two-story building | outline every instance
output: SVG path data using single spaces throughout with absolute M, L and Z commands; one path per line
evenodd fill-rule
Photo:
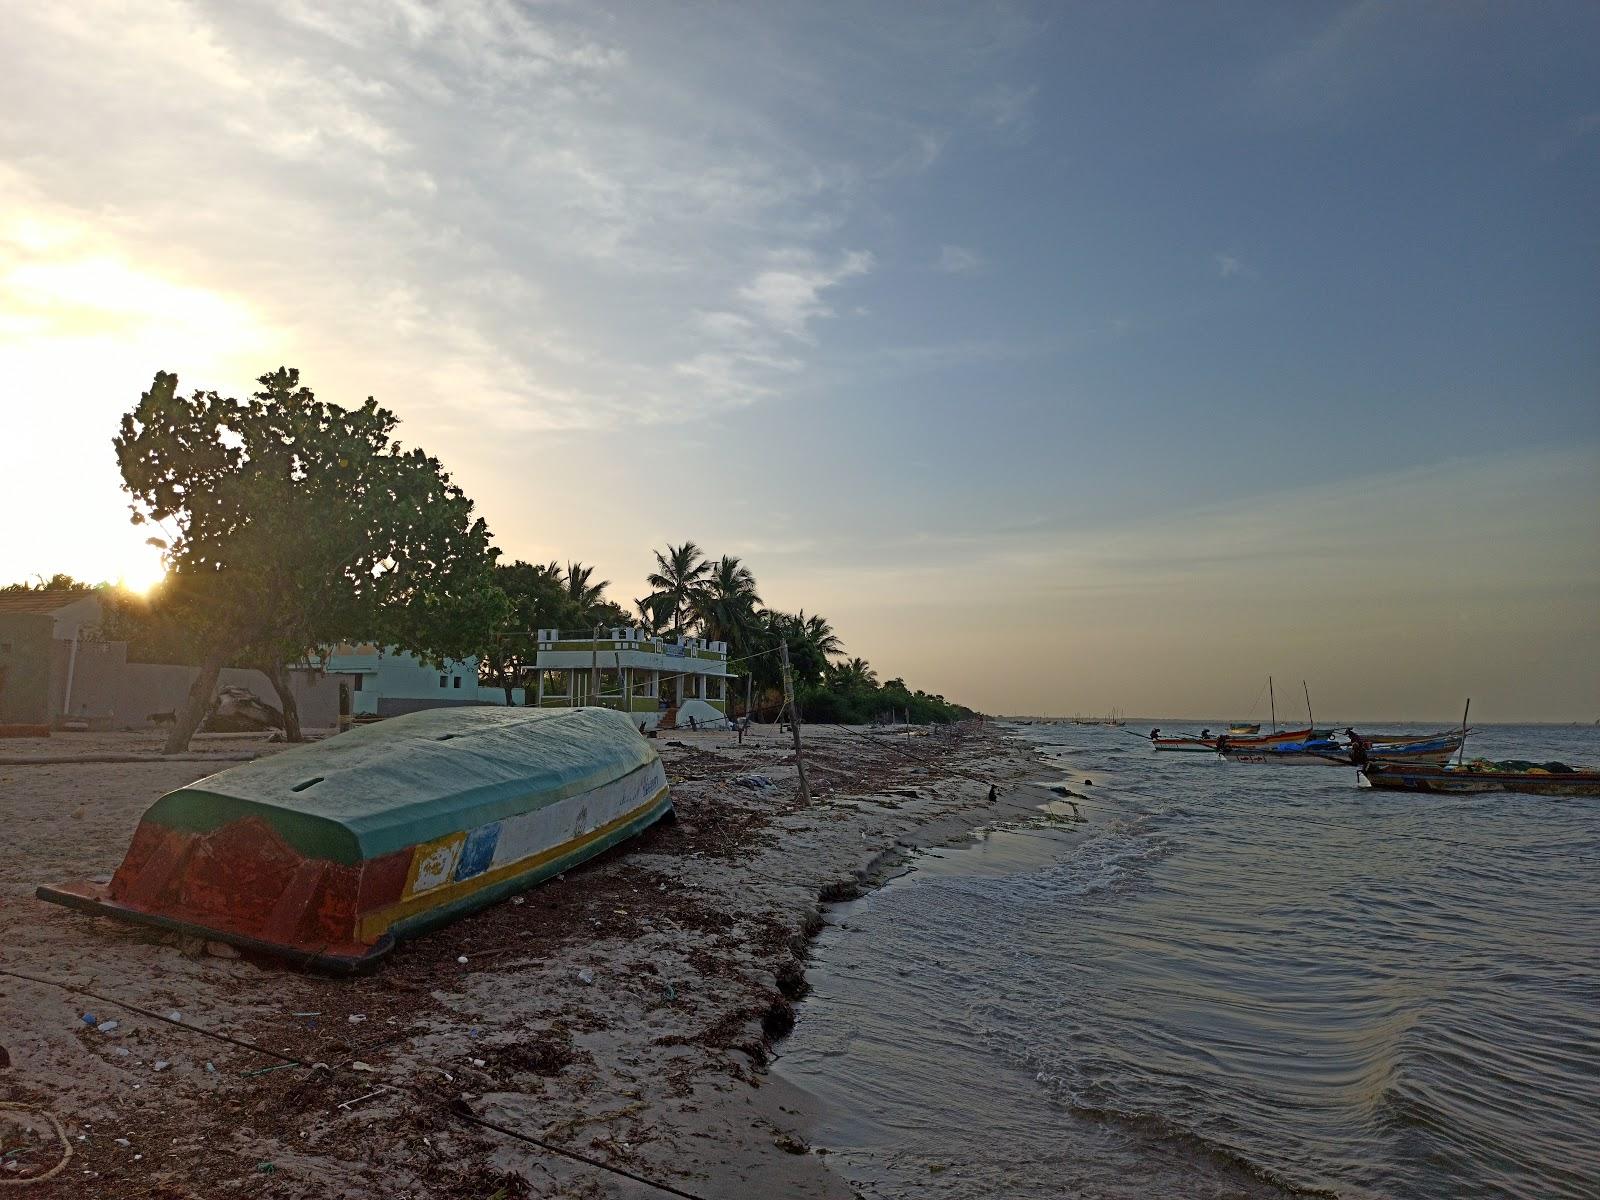
M 591 705 L 616 709 L 628 714 L 636 725 L 649 731 L 660 726 L 714 725 L 726 720 L 728 696 L 727 643 L 689 637 L 670 639 L 635 628 L 611 628 L 595 633 L 566 634 L 554 629 L 539 629 L 535 662 L 536 704 L 541 707 L 579 707 Z

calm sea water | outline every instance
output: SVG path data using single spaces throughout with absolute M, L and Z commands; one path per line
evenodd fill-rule
M 1085 821 L 990 832 L 970 848 L 921 856 L 911 874 L 835 912 L 809 975 L 815 986 L 778 1068 L 825 1101 L 829 1114 L 815 1141 L 866 1197 L 1091 1196 L 1600 1197 L 1600 800 L 1495 795 L 1425 799 L 1356 788 L 1353 770 L 1225 764 L 1208 755 L 1157 754 L 1111 728 L 1033 726 L 1016 731 L 1050 757 L 1043 782 L 1067 782 L 1090 798 L 1078 807 Z M 1592 727 L 1480 727 L 1469 748 L 1479 755 L 1600 764 L 1600 731 Z

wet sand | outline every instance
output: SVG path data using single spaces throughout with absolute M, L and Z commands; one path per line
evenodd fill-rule
M 852 1193 L 807 1142 L 817 1114 L 812 1098 L 766 1072 L 770 1048 L 791 1027 L 821 904 L 851 897 L 892 874 L 906 849 L 966 839 L 975 827 L 1031 816 L 1049 794 L 1024 783 L 1037 769 L 992 726 L 907 738 L 815 726 L 806 729 L 812 804 L 800 806 L 787 736 L 757 728 L 740 747 L 729 733 L 662 735 L 678 818 L 572 873 L 401 947 L 372 975 L 349 981 L 307 976 L 274 964 L 216 957 L 192 943 L 35 901 L 35 884 L 111 873 L 140 814 L 158 796 L 211 770 L 200 762 L 0 764 L 0 807 L 8 821 L 0 863 L 0 1098 L 59 1117 L 73 1156 L 56 1178 L 26 1189 L 29 1197 L 471 1197 L 647 1197 L 673 1193 L 710 1198 L 761 1194 L 844 1199 Z M 145 754 L 156 748 L 151 734 L 8 740 L 4 757 Z M 206 738 L 193 749 L 220 755 L 278 751 L 257 738 Z M 734 781 L 755 772 L 775 786 L 753 790 Z M 999 804 L 987 803 L 988 780 L 1001 785 Z

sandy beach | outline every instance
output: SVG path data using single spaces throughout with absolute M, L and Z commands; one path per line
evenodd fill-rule
M 758 727 L 740 747 L 730 733 L 662 735 L 678 818 L 573 873 L 400 947 L 373 975 L 342 981 L 211 953 L 195 943 L 45 904 L 32 897 L 36 884 L 111 873 L 141 813 L 157 796 L 213 770 L 202 761 L 32 762 L 81 755 L 126 758 L 155 753 L 153 734 L 59 736 L 0 745 L 0 786 L 11 830 L 0 856 L 0 1101 L 53 1114 L 72 1150 L 69 1162 L 28 1196 L 196 1197 L 234 1194 L 274 1197 L 750 1196 L 848 1197 L 853 1193 L 809 1144 L 814 1102 L 765 1072 L 770 1048 L 792 1025 L 821 904 L 855 895 L 892 874 L 908 849 L 966 839 L 974 828 L 1033 815 L 1049 794 L 1029 784 L 1031 760 L 992 727 L 936 730 L 927 737 L 888 736 L 840 727 L 807 728 L 812 804 L 800 806 L 788 736 Z M 225 760 L 282 749 L 253 737 L 201 737 L 193 753 Z M 39 1164 L 60 1158 L 47 1120 L 31 1132 Z M 1001 785 L 998 804 L 987 802 L 988 781 Z M 762 775 L 770 788 L 735 782 Z

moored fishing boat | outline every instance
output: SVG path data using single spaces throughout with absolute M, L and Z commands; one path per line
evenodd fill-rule
M 201 935 L 326 969 L 348 971 L 371 964 L 405 936 L 419 933 L 560 873 L 629 838 L 672 812 L 668 783 L 657 751 L 621 713 L 598 708 L 551 710 L 462 707 L 433 709 L 396 717 L 223 771 L 163 796 L 144 814 L 123 862 L 107 886 L 81 882 L 37 889 L 40 898 L 90 911 Z
M 1252 746 L 1237 746 L 1228 738 L 1220 750 L 1227 761 L 1246 763 L 1270 763 L 1278 765 L 1347 766 L 1353 763 L 1348 750 L 1338 743 L 1324 739 L 1277 743 Z
M 1600 796 L 1600 771 L 1572 769 L 1561 763 L 1538 764 L 1520 761 L 1473 760 L 1459 767 L 1386 761 L 1370 763 L 1362 768 L 1362 775 L 1373 788 L 1439 794 L 1511 792 L 1551 796 Z
M 1423 740 L 1367 744 L 1365 739 L 1351 746 L 1352 761 L 1398 761 L 1443 764 L 1461 749 L 1464 739 L 1458 732 Z
M 1166 738 L 1154 737 L 1149 740 L 1156 751 L 1215 753 L 1217 744 L 1216 738 L 1190 737 L 1174 737 Z

